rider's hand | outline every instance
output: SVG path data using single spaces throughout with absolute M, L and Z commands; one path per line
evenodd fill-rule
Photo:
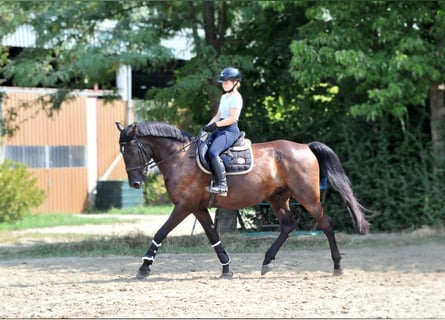
M 216 122 L 214 122 L 212 123 L 207 125 L 202 128 L 202 130 L 208 132 L 212 132 L 216 130 L 217 128 Z

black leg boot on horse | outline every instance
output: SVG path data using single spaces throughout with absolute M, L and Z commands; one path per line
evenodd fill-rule
M 211 160 L 211 167 L 212 165 L 213 172 L 216 177 L 217 185 L 215 186 L 210 186 L 206 187 L 206 190 L 211 193 L 216 193 L 220 195 L 221 196 L 227 196 L 228 190 L 225 167 L 223 162 L 219 156 L 217 156 Z

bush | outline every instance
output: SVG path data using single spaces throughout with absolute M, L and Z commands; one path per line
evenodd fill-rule
M 144 193 L 144 201 L 146 205 L 154 205 L 169 204 L 170 202 L 168 194 L 166 190 L 162 174 L 156 173 L 152 174 L 148 175 L 148 178 L 145 184 Z
M 440 225 L 445 217 L 443 209 L 443 179 L 433 173 L 431 147 L 428 136 L 419 129 L 409 131 L 410 126 L 407 122 L 405 132 L 400 123 L 388 116 L 377 123 L 368 123 L 357 120 L 353 122 L 340 121 L 346 128 L 338 128 L 336 134 L 342 138 L 329 144 L 338 154 L 352 183 L 353 189 L 359 201 L 366 207 L 378 213 L 371 221 L 373 231 L 393 232 L 408 229 L 416 229 L 426 225 Z M 353 231 L 351 220 L 346 211 L 338 193 L 332 192 L 332 196 L 328 202 L 328 214 L 332 216 L 335 228 L 344 231 Z M 414 124 L 421 123 L 420 117 L 415 117 Z
M 37 179 L 31 175 L 24 164 L 7 160 L 0 164 L 0 223 L 3 222 L 12 223 L 22 219 L 24 215 L 28 213 L 31 208 L 36 207 L 43 203 L 45 196 L 44 192 L 37 187 Z

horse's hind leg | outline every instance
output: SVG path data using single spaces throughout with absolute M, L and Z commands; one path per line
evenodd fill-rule
M 331 254 L 332 259 L 334 263 L 334 275 L 339 275 L 343 272 L 340 265 L 341 255 L 338 248 L 331 219 L 328 215 L 324 213 L 324 209 L 319 202 L 318 204 L 313 206 L 313 208 L 306 208 L 311 215 L 316 219 L 318 226 L 324 233 L 327 237 L 330 248 Z
M 262 267 L 261 271 L 261 275 L 264 275 L 272 269 L 272 264 L 270 263 L 274 260 L 276 255 L 289 236 L 290 233 L 296 229 L 297 223 L 291 214 L 289 209 L 281 208 L 277 212 L 276 217 L 278 217 L 280 224 L 280 233 L 278 237 L 267 251 L 264 258 Z
M 331 256 L 334 263 L 334 274 L 339 276 L 342 272 L 341 265 L 340 266 L 341 255 L 337 246 L 336 240 L 330 217 L 324 214 L 324 218 L 320 222 L 319 220 L 318 224 L 321 229 L 325 234 L 328 240 L 331 252 Z
M 219 236 L 215 228 L 212 220 L 207 209 L 195 213 L 196 218 L 197 218 L 204 230 L 210 242 L 216 253 L 222 267 L 222 272 L 221 277 L 228 278 L 232 278 L 233 274 L 229 269 L 229 267 L 231 260 L 229 256 L 226 252 L 219 238 Z

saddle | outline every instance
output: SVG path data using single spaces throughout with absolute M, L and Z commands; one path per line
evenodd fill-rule
M 246 174 L 252 170 L 254 161 L 251 143 L 249 139 L 245 138 L 245 132 L 242 131 L 239 138 L 235 141 L 233 145 L 223 152 L 220 156 L 226 169 L 226 175 L 235 175 Z M 211 143 L 211 135 L 203 131 L 200 134 L 196 151 L 196 155 L 195 155 L 198 167 L 205 173 L 211 175 L 212 171 L 207 152 Z

